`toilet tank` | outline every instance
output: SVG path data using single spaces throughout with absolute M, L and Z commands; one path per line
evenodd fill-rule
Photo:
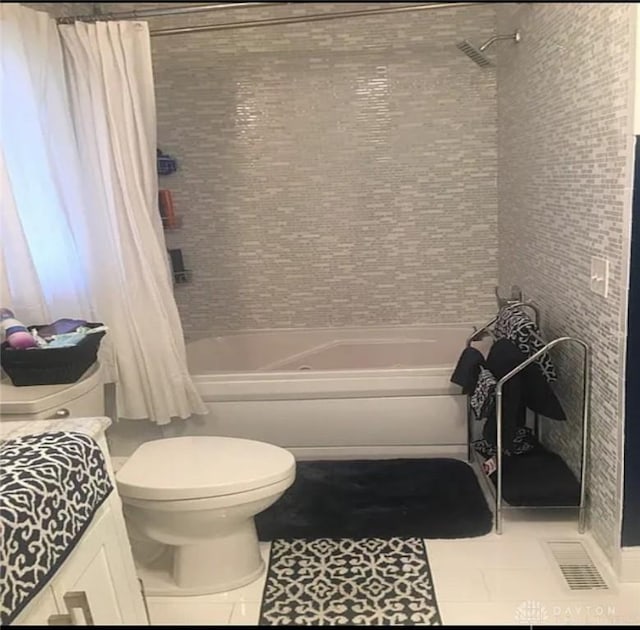
M 12 385 L 11 381 L 7 378 L 0 381 L 0 418 L 1 422 L 10 421 L 39 420 L 52 418 L 105 416 L 105 407 L 104 386 L 99 365 L 95 362 L 77 382 L 69 384 L 24 386 L 18 387 Z

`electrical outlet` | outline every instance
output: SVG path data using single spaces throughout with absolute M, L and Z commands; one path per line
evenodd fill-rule
M 609 267 L 609 260 L 604 258 L 592 257 L 591 262 L 590 287 L 592 292 L 596 293 L 606 298 L 608 293 Z

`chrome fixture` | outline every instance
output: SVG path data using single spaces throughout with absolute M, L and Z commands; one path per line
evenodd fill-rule
M 508 40 L 512 40 L 517 43 L 521 40 L 521 35 L 518 29 L 513 35 L 493 36 L 478 48 L 476 47 L 467 40 L 463 40 L 456 45 L 459 49 L 481 67 L 488 67 L 494 64 L 488 59 L 484 53 L 484 51 L 496 41 Z

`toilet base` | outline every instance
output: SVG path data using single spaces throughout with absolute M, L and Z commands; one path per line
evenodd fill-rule
M 137 571 L 144 584 L 145 594 L 149 596 L 182 596 L 211 594 L 232 590 L 246 585 L 258 579 L 265 571 L 265 564 L 261 555 L 253 518 L 241 524 L 235 523 L 233 531 L 203 543 L 181 546 L 168 546 L 165 554 L 151 566 L 137 566 Z
M 249 575 L 238 581 L 220 585 L 214 590 L 208 587 L 198 588 L 181 588 L 176 585 L 171 575 L 170 570 L 160 571 L 137 567 L 137 572 L 144 585 L 144 592 L 146 596 L 181 597 L 190 596 L 205 595 L 228 591 L 243 587 L 259 579 L 264 573 L 265 566 L 263 562 L 261 565 L 253 574 Z

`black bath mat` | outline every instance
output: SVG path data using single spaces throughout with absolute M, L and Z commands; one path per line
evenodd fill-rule
M 442 625 L 423 541 L 419 538 L 363 538 L 359 539 L 274 540 L 271 547 L 270 561 L 261 608 L 259 625 Z
M 255 517 L 260 540 L 267 541 L 279 538 L 342 538 L 381 537 L 460 538 L 484 535 L 492 529 L 492 516 L 473 470 L 461 460 L 438 459 L 412 459 L 298 462 L 295 482 L 275 504 Z
M 503 458 L 503 497 L 506 503 L 512 506 L 539 506 L 543 507 L 566 506 L 579 506 L 580 500 L 580 484 L 568 466 L 560 456 L 546 449 L 540 445 L 534 451 L 520 455 Z M 489 476 L 495 487 L 497 483 L 497 473 L 495 472 Z

